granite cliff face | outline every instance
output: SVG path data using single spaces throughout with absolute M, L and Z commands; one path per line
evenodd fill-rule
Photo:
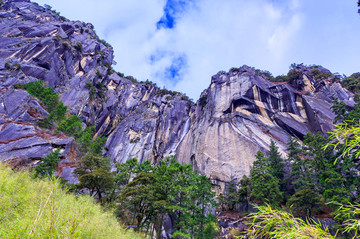
M 232 176 L 239 178 L 244 174 L 248 174 L 257 150 L 268 150 L 271 139 L 275 140 L 284 154 L 289 135 L 301 139 L 308 132 L 321 132 L 325 134 L 332 129 L 334 116 L 330 108 L 332 99 L 336 97 L 346 102 L 350 107 L 353 103 L 352 94 L 335 81 L 328 70 L 318 67 L 316 72 L 327 73 L 325 78 L 316 78 L 313 67 L 297 66 L 301 76 L 290 84 L 269 82 L 267 75 L 250 67 L 244 66 L 226 73 L 221 72 L 212 77 L 210 87 L 203 92 L 199 101 L 195 104 L 179 93 L 160 89 L 150 82 L 139 83 L 112 70 L 113 50 L 106 42 L 99 40 L 91 24 L 69 21 L 53 12 L 26 0 L 10 0 L 5 2 L 0 13 L 0 161 L 11 161 L 14 165 L 35 163 L 57 148 L 61 148 L 63 160 L 60 165 L 59 173 L 68 178 L 78 158 L 73 148 L 73 139 L 36 126 L 36 122 L 46 117 L 48 113 L 37 99 L 14 86 L 32 81 L 42 80 L 60 94 L 62 100 L 69 110 L 69 114 L 77 114 L 87 124 L 96 125 L 96 136 L 106 136 L 107 140 L 104 155 L 110 157 L 112 161 L 124 162 L 130 158 L 135 157 L 140 161 L 150 160 L 154 163 L 169 155 L 174 154 L 180 162 L 193 164 L 195 168 L 209 176 L 222 190 L 224 183 L 229 181 Z

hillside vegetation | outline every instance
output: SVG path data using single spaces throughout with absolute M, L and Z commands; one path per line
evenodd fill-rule
M 36 180 L 30 177 L 29 172 L 15 172 L 1 163 L 0 165 L 0 238 L 129 238 L 133 239 L 138 238 L 142 238 L 142 236 L 120 226 L 118 222 L 111 212 L 104 212 L 99 204 L 95 204 L 94 199 L 87 195 L 76 196 L 68 193 L 60 187 L 60 180 Z

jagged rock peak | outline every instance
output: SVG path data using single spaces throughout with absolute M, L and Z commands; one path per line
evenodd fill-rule
M 0 13 L 0 161 L 34 163 L 59 147 L 63 158 L 59 172 L 63 176 L 75 181 L 70 175 L 79 156 L 74 153 L 72 138 L 37 127 L 37 122 L 49 114 L 39 101 L 23 90 L 16 88 L 16 84 L 21 84 L 41 80 L 60 94 L 60 98 L 68 108 L 68 113 L 77 115 L 82 119 L 84 124 L 96 125 L 96 136 L 107 136 L 106 146 L 103 155 L 111 158 L 111 162 L 124 162 L 130 158 L 136 157 L 140 161 L 150 160 L 155 163 L 169 155 L 175 155 L 180 162 L 192 164 L 194 168 L 210 177 L 221 191 L 232 176 L 239 179 L 245 174 L 249 174 L 257 150 L 267 151 L 271 140 L 275 140 L 284 156 L 286 155 L 286 144 L 291 136 L 300 139 L 308 132 L 320 132 L 325 134 L 333 128 L 334 115 L 331 110 L 331 101 L 335 98 L 345 101 L 350 107 L 353 103 L 353 94 L 343 88 L 337 79 L 330 71 L 318 66 L 293 65 L 287 76 L 272 77 L 270 73 L 247 66 L 231 69 L 228 73 L 220 72 L 211 78 L 210 86 L 203 92 L 196 105 L 183 94 L 159 88 L 151 82 L 138 82 L 132 78 L 116 72 L 111 68 L 113 61 L 113 50 L 111 46 L 97 37 L 92 25 L 76 21 L 70 21 L 51 10 L 29 1 L 6 1 Z

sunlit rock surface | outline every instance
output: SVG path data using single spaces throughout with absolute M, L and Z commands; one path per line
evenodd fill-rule
M 301 78 L 289 83 L 274 83 L 269 81 L 266 74 L 247 66 L 228 72 L 221 72 L 212 77 L 209 88 L 203 92 L 200 100 L 195 104 L 179 93 L 162 90 L 150 82 L 136 82 L 112 71 L 113 57 L 113 48 L 105 42 L 98 39 L 91 24 L 68 20 L 34 3 L 24 0 L 5 1 L 0 14 L 0 160 L 28 163 L 34 163 L 56 149 L 61 147 L 62 160 L 57 172 L 73 182 L 77 181 L 71 175 L 78 157 L 73 151 L 73 139 L 63 135 L 41 129 L 36 126 L 38 121 L 46 117 L 48 113 L 36 99 L 23 90 L 17 89 L 16 85 L 38 80 L 42 80 L 49 86 L 53 87 L 69 110 L 69 114 L 76 114 L 87 124 L 96 125 L 96 136 L 106 136 L 107 140 L 103 155 L 111 158 L 111 162 L 124 162 L 130 158 L 135 157 L 140 161 L 150 160 L 155 164 L 168 155 L 175 155 L 181 163 L 192 163 L 194 168 L 210 177 L 218 186 L 219 191 L 223 190 L 224 183 L 229 181 L 232 176 L 239 179 L 245 174 L 249 174 L 257 150 L 268 150 L 271 138 L 277 143 L 283 155 L 286 156 L 286 144 L 290 136 L 300 139 L 308 132 L 320 132 L 324 134 L 332 129 L 334 115 L 330 108 L 332 100 L 337 97 L 351 107 L 354 103 L 351 94 L 329 76 L 325 79 L 315 79 L 312 67 L 297 66 L 302 73 Z M 317 70 L 324 73 L 331 73 L 319 66 Z

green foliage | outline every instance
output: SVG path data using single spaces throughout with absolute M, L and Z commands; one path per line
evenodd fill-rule
M 4 2 L 1 0 L 0 1 L 0 10 L 2 10 L 2 6 L 4 5 Z
M 318 193 L 314 189 L 306 188 L 308 189 L 297 190 L 297 192 L 291 196 L 287 202 L 287 205 L 293 213 L 295 215 L 299 217 L 309 217 L 313 215 L 314 213 L 318 213 L 321 211 L 320 208 L 323 204 L 322 200 L 323 200 Z
M 280 183 L 284 179 L 284 175 L 285 173 L 283 160 L 281 157 L 279 151 L 278 153 L 278 148 L 273 140 L 271 140 L 270 148 L 269 153 L 269 157 L 268 157 L 270 169 L 270 173 L 278 179 Z
M 160 96 L 162 96 L 160 97 L 167 95 L 175 96 L 180 95 L 181 95 L 181 93 L 176 91 L 173 91 L 165 89 L 160 89 L 154 94 Z
M 132 76 L 128 76 L 124 77 L 122 73 L 120 73 L 120 76 L 125 78 L 136 84 L 137 83 L 139 83 L 138 80 L 137 80 Z
M 234 178 L 233 177 L 225 189 L 225 195 L 223 199 L 223 204 L 225 204 L 228 208 L 230 210 L 234 210 L 236 205 L 239 201 L 238 195 L 236 182 Z
M 275 77 L 275 78 L 270 74 L 265 74 L 270 81 L 275 82 L 287 82 L 291 83 L 295 80 L 300 79 L 302 75 L 302 72 L 298 70 L 293 67 L 290 67 L 290 69 L 287 75 L 280 75 Z
M 360 124 L 358 123 L 354 125 L 349 125 L 348 121 L 346 121 L 341 124 L 337 125 L 333 132 L 330 133 L 330 137 L 331 141 L 325 146 L 325 149 L 331 146 L 335 148 L 339 148 L 344 147 L 341 152 L 341 156 L 345 156 L 350 155 L 355 157 L 358 158 L 360 157 Z
M 81 137 L 83 132 L 82 127 L 82 120 L 76 115 L 72 115 L 62 121 L 61 121 L 57 127 L 55 132 L 62 132 L 69 136 L 74 136 L 76 139 Z
M 330 233 L 328 229 L 323 229 L 322 226 L 314 221 L 305 221 L 301 219 L 294 218 L 291 214 L 284 211 L 277 210 L 272 208 L 268 205 L 262 206 L 256 206 L 257 212 L 250 214 L 249 217 L 253 221 L 250 225 L 250 232 L 251 238 L 274 238 L 301 239 L 314 238 L 329 239 L 334 238 Z
M 35 97 L 39 99 L 48 111 L 49 112 L 49 116 L 45 119 L 43 125 L 51 127 L 51 123 L 60 121 L 64 119 L 67 108 L 60 100 L 59 102 L 59 95 L 53 91 L 53 89 L 49 87 L 44 87 L 42 81 L 38 81 L 34 82 L 30 82 L 21 86 L 24 89 L 30 94 Z
M 104 137 L 98 137 L 94 139 L 90 144 L 88 148 L 89 153 L 94 154 L 102 154 L 102 150 L 106 142 L 106 138 Z
M 360 90 L 360 73 L 355 73 L 350 76 L 343 79 L 342 82 L 342 86 L 347 89 L 352 91 L 359 92 Z
M 214 194 L 211 189 L 213 187 L 209 179 L 192 171 L 192 165 L 182 165 L 176 161 L 174 157 L 170 157 L 160 162 L 159 166 L 155 168 L 149 167 L 151 163 L 138 165 L 136 159 L 131 159 L 124 165 L 118 165 L 118 177 L 115 176 L 116 180 L 122 185 L 127 182 L 132 175 L 137 174 L 132 181 L 128 183 L 122 191 L 119 211 L 121 215 L 125 215 L 129 210 L 136 220 L 129 221 L 137 225 L 138 230 L 147 229 L 147 231 L 152 224 L 159 235 L 161 231 L 162 219 L 165 214 L 173 215 L 175 219 L 175 225 L 173 237 L 184 237 L 205 238 L 217 232 L 213 224 L 215 219 L 207 213 L 207 209 L 215 207 Z
M 39 178 L 44 178 L 46 177 L 51 178 L 56 171 L 56 167 L 58 164 L 60 160 L 60 149 L 57 149 L 56 151 L 49 154 L 48 156 L 41 160 L 41 161 L 38 165 L 34 170 L 34 177 Z
M 106 142 L 106 137 L 97 137 L 93 139 L 93 136 L 95 132 L 95 126 L 90 126 L 82 130 L 82 121 L 79 117 L 75 115 L 71 115 L 71 116 L 62 121 L 57 127 L 55 132 L 62 132 L 69 136 L 73 136 L 80 144 L 83 151 L 88 152 L 91 154 L 102 154 L 102 150 Z
M 320 79 L 324 80 L 322 79 L 327 79 L 332 78 L 333 75 L 331 73 L 327 72 L 322 72 L 317 69 L 312 69 L 311 71 L 311 75 L 312 74 L 314 79 L 316 80 Z
M 83 51 L 83 47 L 81 42 L 77 42 L 74 46 L 74 47 L 77 51 L 82 52 Z
M 60 179 L 50 180 L 40 180 L 31 178 L 27 171 L 15 172 L 4 165 L 0 165 L 0 190 L 1 194 L 0 199 L 0 238 L 110 238 L 127 238 L 132 239 L 144 237 L 120 226 L 117 220 L 111 212 L 104 212 L 100 205 L 96 205 L 93 199 L 87 195 L 76 196 L 68 193 L 61 186 Z
M 10 62 L 6 62 L 4 66 L 6 68 L 4 69 L 10 70 L 12 66 Z
M 252 187 L 251 197 L 261 202 L 268 202 L 272 204 L 276 204 L 279 203 L 282 197 L 282 194 L 280 190 L 280 182 L 276 177 L 271 174 L 272 170 L 270 164 L 269 159 L 265 157 L 261 151 L 258 151 L 256 155 L 257 160 L 255 161 L 251 170 L 251 189 Z
M 344 205 L 338 204 L 338 209 L 334 212 L 335 216 L 335 220 L 336 219 L 341 221 L 340 230 L 343 234 L 347 235 L 351 235 L 352 239 L 358 238 L 358 235 L 360 231 L 360 204 L 355 202 L 354 204 Z
M 352 110 L 348 110 L 345 103 L 342 101 L 339 102 L 338 98 L 335 98 L 332 103 L 334 104 L 331 107 L 336 116 L 334 120 L 334 123 L 338 122 L 341 123 L 345 121 L 346 121 L 348 125 L 353 125 L 359 122 L 360 120 L 360 105 L 359 103 L 355 104 L 353 109 Z
M 204 94 L 200 97 L 199 101 L 199 105 L 202 109 L 203 108 L 206 106 L 207 102 L 208 94 L 206 94 L 208 93 Z
M 148 160 L 143 163 L 139 165 L 136 158 L 132 158 L 128 160 L 127 161 L 127 162 L 122 164 L 118 163 L 116 165 L 115 177 L 115 181 L 119 188 L 121 188 L 129 183 L 130 178 L 137 173 L 141 172 L 145 172 L 147 173 L 153 171 L 153 168 Z
M 86 86 L 90 91 L 90 100 L 93 100 L 96 94 L 98 93 L 98 95 L 100 98 L 104 98 L 105 96 L 105 92 L 106 88 L 102 82 L 97 82 L 96 84 L 96 88 L 91 82 L 87 82 L 86 85 Z M 102 78 L 102 76 L 99 71 L 97 71 L 101 76 Z
M 238 201 L 242 203 L 246 203 L 247 206 L 248 204 L 250 199 L 251 193 L 251 183 L 250 178 L 248 178 L 245 174 L 243 177 L 239 182 L 240 186 L 237 193 L 238 195 Z
M 287 81 L 291 83 L 293 81 L 301 78 L 302 74 L 301 72 L 295 69 L 292 69 L 288 72 L 287 77 Z
M 104 195 L 111 192 L 114 187 L 114 181 L 112 173 L 110 171 L 111 167 L 110 166 L 110 159 L 105 159 L 101 156 L 96 154 L 87 154 L 78 162 L 77 167 L 74 172 L 79 178 L 80 184 L 79 182 L 78 188 L 81 189 L 85 188 L 89 190 L 89 195 L 96 197 L 101 200 Z
M 239 72 L 239 68 L 234 67 L 230 69 L 229 72 L 233 73 L 234 72 Z

